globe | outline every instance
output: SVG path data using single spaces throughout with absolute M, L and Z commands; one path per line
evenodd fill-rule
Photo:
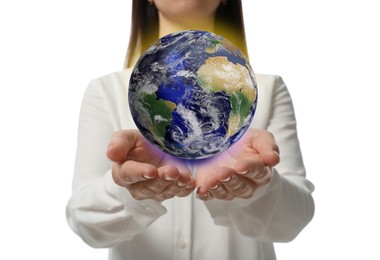
M 203 31 L 190 30 L 170 34 L 161 38 L 156 42 L 139 58 L 131 74 L 128 94 L 129 104 L 132 116 L 137 127 L 146 139 L 166 153 L 178 158 L 195 160 L 209 158 L 224 151 L 239 140 L 248 128 L 253 118 L 256 109 L 257 99 L 257 87 L 253 71 L 248 61 L 239 49 L 226 39 L 214 33 Z

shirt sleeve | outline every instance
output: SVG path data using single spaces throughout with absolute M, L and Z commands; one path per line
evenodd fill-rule
M 111 170 L 112 163 L 106 156 L 106 151 L 109 139 L 114 131 L 119 130 L 116 121 L 112 116 L 112 108 L 115 104 L 110 93 L 112 85 L 106 88 L 104 83 L 99 79 L 91 82 L 87 89 L 83 99 L 80 115 L 78 130 L 77 150 L 73 181 L 73 188 L 72 195 L 67 204 L 66 215 L 69 226 L 89 245 L 95 247 L 109 247 L 131 239 L 136 235 L 144 231 L 146 227 L 162 215 L 166 213 L 166 209 L 158 202 L 151 200 L 138 201 L 133 199 L 128 191 L 114 183 Z
M 281 161 L 276 167 L 272 169 L 273 177 L 270 183 L 258 189 L 256 193 L 249 199 L 235 199 L 231 201 L 213 200 L 204 202 L 214 220 L 215 224 L 220 225 L 233 226 L 240 231 L 241 234 L 257 239 L 268 242 L 288 242 L 295 238 L 311 220 L 314 214 L 314 202 L 311 194 L 314 189 L 313 184 L 307 179 L 299 142 L 297 135 L 296 119 L 291 98 L 286 86 L 280 77 L 274 77 L 273 83 L 273 87 L 263 102 L 267 102 L 273 106 L 267 106 L 268 110 L 267 130 L 273 133 L 280 149 Z

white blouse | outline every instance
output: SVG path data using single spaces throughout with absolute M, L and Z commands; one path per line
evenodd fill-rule
M 256 74 L 258 89 L 258 105 L 251 127 L 266 129 L 273 133 L 280 149 L 281 161 L 273 170 L 273 178 L 271 182 L 257 191 L 250 199 L 237 199 L 226 201 L 215 199 L 205 202 L 195 198 L 194 194 L 183 198 L 176 197 L 160 203 L 152 200 L 139 201 L 132 198 L 127 189 L 121 187 L 114 183 L 111 174 L 111 162 L 105 155 L 111 135 L 117 130 L 136 128 L 129 109 L 127 92 L 131 70 L 125 70 L 93 80 L 88 87 L 84 96 L 79 120 L 77 153 L 74 172 L 72 196 L 68 202 L 66 214 L 68 222 L 73 231 L 92 247 L 109 247 L 109 259 L 116 260 L 170 260 L 211 260 L 215 259 L 222 260 L 267 260 L 276 259 L 272 242 L 286 242 L 294 239 L 313 217 L 314 211 L 314 203 L 311 194 L 314 187 L 306 178 L 297 134 L 295 117 L 291 98 L 285 85 L 281 78 L 277 76 Z

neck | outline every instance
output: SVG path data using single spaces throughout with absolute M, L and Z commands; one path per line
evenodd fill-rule
M 159 36 L 160 38 L 171 33 L 186 30 L 197 30 L 208 31 L 213 32 L 214 28 L 214 17 L 212 16 L 207 19 L 201 18 L 199 22 L 195 21 L 193 21 L 197 19 L 192 19 L 188 21 L 181 21 L 181 24 L 176 21 L 171 20 L 167 19 L 164 15 L 159 14 Z

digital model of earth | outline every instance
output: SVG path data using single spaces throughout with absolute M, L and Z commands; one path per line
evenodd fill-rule
M 239 49 L 226 39 L 211 32 L 190 30 L 171 34 L 161 38 L 148 49 L 140 58 L 135 66 L 131 75 L 128 96 L 131 113 L 136 125 L 145 138 L 166 153 L 182 159 L 202 159 L 211 157 L 225 150 L 241 138 L 250 125 L 256 109 L 257 99 L 257 87 L 253 71 L 248 61 Z

